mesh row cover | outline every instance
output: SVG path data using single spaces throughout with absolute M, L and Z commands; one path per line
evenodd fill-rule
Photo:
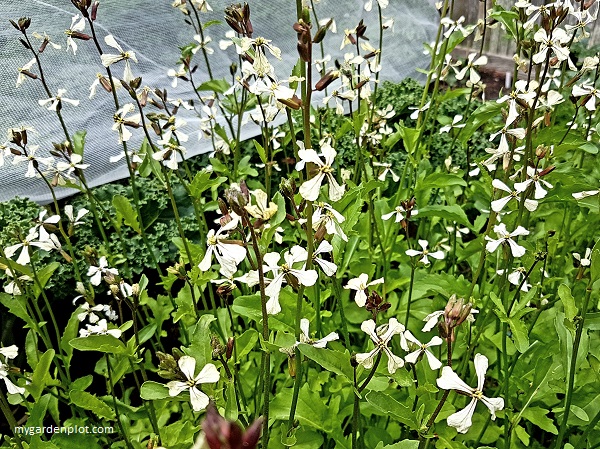
M 31 52 L 19 43 L 20 33 L 9 24 L 7 20 L 26 16 L 32 18 L 28 33 L 35 49 L 41 41 L 31 36 L 33 32 L 48 34 L 53 42 L 61 45 L 62 49 L 54 49 L 49 45 L 40 56 L 42 66 L 49 88 L 54 94 L 60 89 L 66 89 L 65 98 L 81 100 L 78 106 L 63 103 L 62 112 L 69 134 L 83 130 L 87 132 L 84 162 L 91 165 L 85 171 L 89 186 L 95 186 L 128 177 L 125 159 L 113 164 L 108 159 L 123 152 L 116 132 L 112 131 L 114 108 L 112 95 L 99 88 L 94 99 L 89 99 L 89 88 L 98 73 L 106 74 L 92 40 L 77 40 L 78 49 L 76 55 L 67 51 L 65 30 L 70 27 L 72 17 L 78 12 L 68 0 L 24 0 L 17 2 L 2 0 L 0 4 L 0 17 L 4 23 L 0 30 L 1 63 L 0 68 L 0 134 L 14 127 L 32 127 L 36 133 L 29 132 L 29 143 L 41 146 L 35 156 L 48 156 L 53 142 L 64 142 L 64 134 L 55 113 L 38 104 L 38 100 L 48 99 L 40 81 L 27 78 L 19 88 L 15 88 L 19 68 L 32 59 Z M 160 0 L 149 3 L 145 0 L 105 0 L 100 2 L 95 26 L 105 53 L 115 53 L 103 41 L 104 36 L 112 33 L 125 51 L 134 51 L 139 64 L 132 63 L 133 76 L 143 76 L 142 85 L 168 90 L 169 98 L 191 99 L 195 96 L 189 84 L 179 79 L 176 89 L 171 87 L 172 78 L 166 75 L 169 69 L 177 69 L 180 48 L 193 42 L 194 29 L 184 23 L 185 16 L 177 9 L 171 6 L 172 0 Z M 384 38 L 381 79 L 399 81 L 408 76 L 418 77 L 417 68 L 425 68 L 430 60 L 423 52 L 423 43 L 434 39 L 439 17 L 432 0 L 391 0 L 383 15 L 394 19 L 394 27 L 385 31 Z M 296 34 L 292 28 L 296 15 L 295 0 L 250 0 L 254 37 L 263 36 L 282 50 L 282 61 L 269 57 L 279 79 L 287 79 L 297 59 Z M 363 18 L 372 45 L 378 47 L 379 21 L 376 4 L 371 12 L 364 11 L 365 0 L 315 0 L 315 11 L 319 19 L 334 17 L 337 25 L 337 34 L 328 33 L 323 43 L 332 60 L 343 60 L 344 52 L 353 51 L 349 46 L 340 51 L 344 29 L 353 29 Z M 25 177 L 27 163 L 13 165 L 9 156 L 0 168 L 0 202 L 21 196 L 43 204 L 52 200 L 49 191 L 42 179 Z M 218 20 L 222 22 L 206 28 L 205 35 L 212 38 L 210 45 L 215 51 L 209 57 L 214 78 L 231 79 L 228 66 L 238 59 L 233 46 L 222 52 L 217 45 L 230 28 L 225 24 L 223 11 L 232 1 L 209 0 L 213 12 L 201 13 L 201 21 Z M 199 139 L 199 118 L 197 113 L 180 108 L 178 115 L 188 122 L 183 131 L 191 136 L 185 145 L 188 157 L 213 151 L 210 139 Z M 202 55 L 199 51 L 193 61 L 200 66 L 194 77 L 196 84 L 209 80 Z M 260 129 L 251 122 L 243 127 L 242 137 L 246 139 L 258 134 Z M 143 131 L 131 129 L 134 135 L 128 143 L 130 149 L 140 147 Z M 112 66 L 113 77 L 123 77 L 123 61 Z M 122 104 L 132 101 L 123 89 L 118 89 L 119 100 Z M 65 188 L 56 188 L 59 199 L 75 192 Z M 322 103 L 323 93 L 319 92 L 313 97 L 315 105 Z M 35 64 L 30 71 L 39 75 L 39 67 Z M 150 106 L 145 108 L 145 113 L 156 109 Z M 90 33 L 87 24 L 84 33 Z

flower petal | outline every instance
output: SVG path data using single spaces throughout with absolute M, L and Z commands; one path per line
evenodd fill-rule
M 477 400 L 476 398 L 472 398 L 471 402 L 462 410 L 451 415 L 447 419 L 447 424 L 452 427 L 455 427 L 458 432 L 463 434 L 468 431 L 472 424 L 472 416 L 475 410 Z

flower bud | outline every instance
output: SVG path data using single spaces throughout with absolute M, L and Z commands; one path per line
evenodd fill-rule
M 234 337 L 229 337 L 226 348 L 225 357 L 228 360 L 230 360 L 233 354 L 235 339 L 234 341 Z

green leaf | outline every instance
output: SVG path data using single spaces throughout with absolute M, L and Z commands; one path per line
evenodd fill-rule
M 590 270 L 591 276 L 591 283 L 593 284 L 600 279 L 600 239 L 595 244 L 592 250 L 591 257 L 591 266 Z
M 254 329 L 250 328 L 238 337 L 236 339 L 237 351 L 237 355 L 238 359 L 242 359 L 248 354 L 255 348 L 259 338 L 258 332 Z
M 191 196 L 195 198 L 200 198 L 202 193 L 207 190 L 220 185 L 228 179 L 225 177 L 218 177 L 211 180 L 211 173 L 204 170 L 197 172 L 193 180 L 189 185 Z
M 168 387 L 164 384 L 152 381 L 147 381 L 142 384 L 140 391 L 140 395 L 142 399 L 149 400 L 158 400 L 165 399 L 169 397 L 169 391 Z
M 54 272 L 61 264 L 57 262 L 53 262 L 43 267 L 43 268 L 38 271 L 37 275 L 39 286 L 37 282 L 34 286 L 34 294 L 37 299 L 41 294 L 40 286 L 43 290 L 47 284 Z
M 463 178 L 455 174 L 447 173 L 433 173 L 420 180 L 417 183 L 416 189 L 429 189 L 440 188 L 458 185 L 461 186 L 467 186 L 467 184 Z
M 571 411 L 576 417 L 585 422 L 589 422 L 591 420 L 590 419 L 586 411 L 580 407 L 573 404 L 571 406 Z
M 73 351 L 73 347 L 68 342 L 77 337 L 80 322 L 78 318 L 79 308 L 74 311 L 69 319 L 62 336 L 60 344 L 66 356 L 65 363 L 66 367 L 69 367 L 71 360 Z
M 524 353 L 529 347 L 529 339 L 527 327 L 522 321 L 516 318 L 512 317 L 507 319 L 507 321 L 510 327 L 515 345 L 515 346 L 520 353 Z
M 230 84 L 224 79 L 212 79 L 201 84 L 195 89 L 198 91 L 209 91 L 216 92 L 222 94 L 226 92 L 230 88 Z
M 392 444 L 383 446 L 383 442 L 381 442 L 377 445 L 375 449 L 417 449 L 419 445 L 419 441 L 417 440 L 402 440 L 402 441 Z
M 325 348 L 320 349 L 306 344 L 301 344 L 297 346 L 301 353 L 318 364 L 326 370 L 345 377 L 349 382 L 353 377 L 353 371 L 350 362 L 350 355 L 347 351 L 343 353 Z
M 87 131 L 77 131 L 72 135 L 71 140 L 73 144 L 73 153 L 83 156 L 84 154 L 84 149 L 86 138 Z
M 399 132 L 402 138 L 405 148 L 410 155 L 414 154 L 418 145 L 418 138 L 420 134 L 419 130 L 414 128 L 410 128 L 402 126 L 399 126 Z
M 575 300 L 571 293 L 570 288 L 565 284 L 561 284 L 558 288 L 558 294 L 563 304 L 566 318 L 570 321 L 573 321 L 573 319 L 577 314 L 578 310 L 575 304 Z
M 412 429 L 417 429 L 417 424 L 415 420 L 415 416 L 409 408 L 397 401 L 386 393 L 375 391 L 371 391 L 364 396 L 368 402 L 376 409 L 380 411 L 384 416 L 388 416 L 408 426 Z
M 35 401 L 39 400 L 43 391 L 45 386 L 52 381 L 52 379 L 49 373 L 50 369 L 55 353 L 54 349 L 49 349 L 41 356 L 37 364 L 32 377 L 31 382 L 27 387 L 27 389 L 31 394 Z
M 91 335 L 87 337 L 80 337 L 69 341 L 69 343 L 72 347 L 81 351 L 95 351 L 112 354 L 121 354 L 126 355 L 130 353 L 123 342 L 111 335 Z
M 96 415 L 101 418 L 110 419 L 115 419 L 115 414 L 113 409 L 100 399 L 97 397 L 87 392 L 75 390 L 70 392 L 69 396 L 72 403 L 86 410 L 92 411 Z
M 232 421 L 237 421 L 239 412 L 237 405 L 236 398 L 236 394 L 235 383 L 232 381 L 227 381 L 226 392 L 226 398 L 225 415 L 225 419 Z
M 126 197 L 120 195 L 116 195 L 113 199 L 112 203 L 117 213 L 116 221 L 120 224 L 123 219 L 124 223 L 129 226 L 133 229 L 139 234 L 141 234 L 141 230 L 140 226 L 138 222 L 138 218 L 137 213 L 131 205 L 129 201 Z
M 216 319 L 213 315 L 207 314 L 201 316 L 192 333 L 190 348 L 184 348 L 183 352 L 193 357 L 196 361 L 198 370 L 200 369 L 212 361 L 211 335 L 210 326 Z
M 504 104 L 493 102 L 485 102 L 472 113 L 467 121 L 466 125 L 462 130 L 458 138 L 462 145 L 465 147 L 468 141 L 479 128 L 492 119 L 501 115 L 501 110 Z
M 43 326 L 45 323 L 39 323 L 35 320 L 30 317 L 26 305 L 27 301 L 26 297 L 22 295 L 14 297 L 3 292 L 0 295 L 0 301 L 8 310 L 12 314 L 22 319 L 26 323 L 28 328 L 33 329 L 33 330 L 38 329 L 38 326 Z
M 307 382 L 301 388 L 298 397 L 296 412 L 296 417 L 302 424 L 310 427 L 328 432 L 332 430 L 331 419 L 329 415 L 328 410 L 318 393 L 311 390 Z M 288 420 L 289 416 L 289 409 L 292 398 L 292 388 L 280 390 L 271 402 L 270 407 L 270 419 Z
M 454 222 L 467 227 L 472 228 L 472 226 L 462 208 L 458 205 L 429 205 L 418 210 L 418 217 L 440 217 L 446 219 L 449 223 Z
M 522 412 L 522 417 L 526 419 L 541 429 L 547 432 L 557 435 L 558 431 L 555 425 L 554 426 L 554 421 L 546 416 L 549 412 L 549 410 L 539 407 L 529 407 Z
M 259 157 L 263 164 L 266 164 L 267 162 L 266 152 L 264 148 L 259 142 L 254 139 L 253 138 L 253 143 L 258 153 Z

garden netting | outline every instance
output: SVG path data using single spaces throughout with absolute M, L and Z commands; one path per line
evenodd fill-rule
M 19 88 L 15 88 L 18 72 L 31 58 L 31 53 L 19 43 L 20 33 L 7 22 L 24 16 L 32 18 L 29 33 L 46 33 L 62 49 L 55 49 L 49 45 L 41 56 L 43 67 L 51 92 L 67 89 L 63 97 L 81 100 L 78 106 L 64 105 L 62 112 L 70 135 L 83 129 L 87 132 L 84 161 L 91 165 L 85 171 L 90 187 L 125 178 L 129 174 L 124 159 L 117 163 L 109 163 L 109 158 L 123 152 L 116 132 L 112 131 L 114 108 L 112 96 L 100 88 L 93 99 L 88 98 L 90 85 L 104 69 L 92 41 L 77 40 L 78 49 L 76 55 L 67 50 L 65 30 L 69 28 L 76 11 L 68 0 L 27 0 L 15 2 L 3 0 L 0 4 L 0 16 L 4 22 L 0 30 L 2 63 L 0 67 L 0 133 L 15 127 L 31 127 L 29 142 L 39 145 L 42 157 L 52 146 L 52 142 L 64 141 L 64 135 L 55 114 L 38 104 L 38 100 L 48 98 L 39 80 L 26 79 Z M 168 1 L 106 0 L 100 3 L 96 25 L 102 36 L 113 34 L 123 49 L 134 51 L 139 62 L 132 67 L 134 75 L 143 77 L 143 84 L 155 88 L 167 88 L 170 98 L 191 98 L 190 84 L 180 81 L 176 88 L 171 87 L 172 78 L 167 75 L 168 69 L 176 69 L 181 47 L 193 42 L 193 29 L 184 23 L 185 16 Z M 408 77 L 419 77 L 418 68 L 426 68 L 430 57 L 423 53 L 423 43 L 434 40 L 439 16 L 432 1 L 412 0 L 391 0 L 389 7 L 383 10 L 384 16 L 395 19 L 393 27 L 384 34 L 381 80 L 398 80 Z M 278 78 L 288 78 L 297 59 L 296 34 L 292 28 L 296 10 L 295 2 L 290 0 L 264 1 L 250 2 L 255 35 L 269 39 L 282 50 L 282 61 L 271 60 Z M 325 39 L 325 48 L 336 50 L 331 59 L 343 60 L 345 50 L 339 50 L 345 29 L 352 29 L 363 19 L 373 46 L 378 47 L 378 16 L 376 7 L 370 12 L 364 11 L 364 0 L 323 0 L 314 2 L 318 18 L 336 17 L 337 33 L 329 32 Z M 8 161 L 0 167 L 0 200 L 4 201 L 23 195 L 41 204 L 52 200 L 48 188 L 40 178 L 26 178 L 24 165 L 14 166 Z M 202 14 L 203 23 L 218 19 L 221 23 L 207 27 L 206 34 L 212 38 L 210 46 L 215 52 L 209 56 L 214 78 L 230 79 L 229 66 L 237 57 L 233 47 L 221 52 L 218 43 L 229 29 L 223 18 L 223 11 L 231 1 L 209 1 L 213 11 Z M 213 148 L 209 139 L 199 139 L 199 118 L 196 113 L 182 110 L 179 115 L 187 121 L 185 131 L 190 134 L 186 157 L 210 152 Z M 259 133 L 259 128 L 250 122 L 242 131 L 242 138 L 247 139 Z M 195 59 L 199 66 L 199 81 L 209 80 L 199 53 Z M 129 143 L 130 148 L 140 147 L 143 133 L 139 129 Z M 74 193 L 69 189 L 57 189 L 57 196 L 64 197 Z M 123 103 L 128 101 L 127 92 L 120 88 L 119 94 Z M 113 76 L 122 77 L 122 65 L 113 69 Z M 314 97 L 314 104 L 322 104 L 323 93 Z M 35 65 L 30 71 L 37 73 L 38 69 Z

